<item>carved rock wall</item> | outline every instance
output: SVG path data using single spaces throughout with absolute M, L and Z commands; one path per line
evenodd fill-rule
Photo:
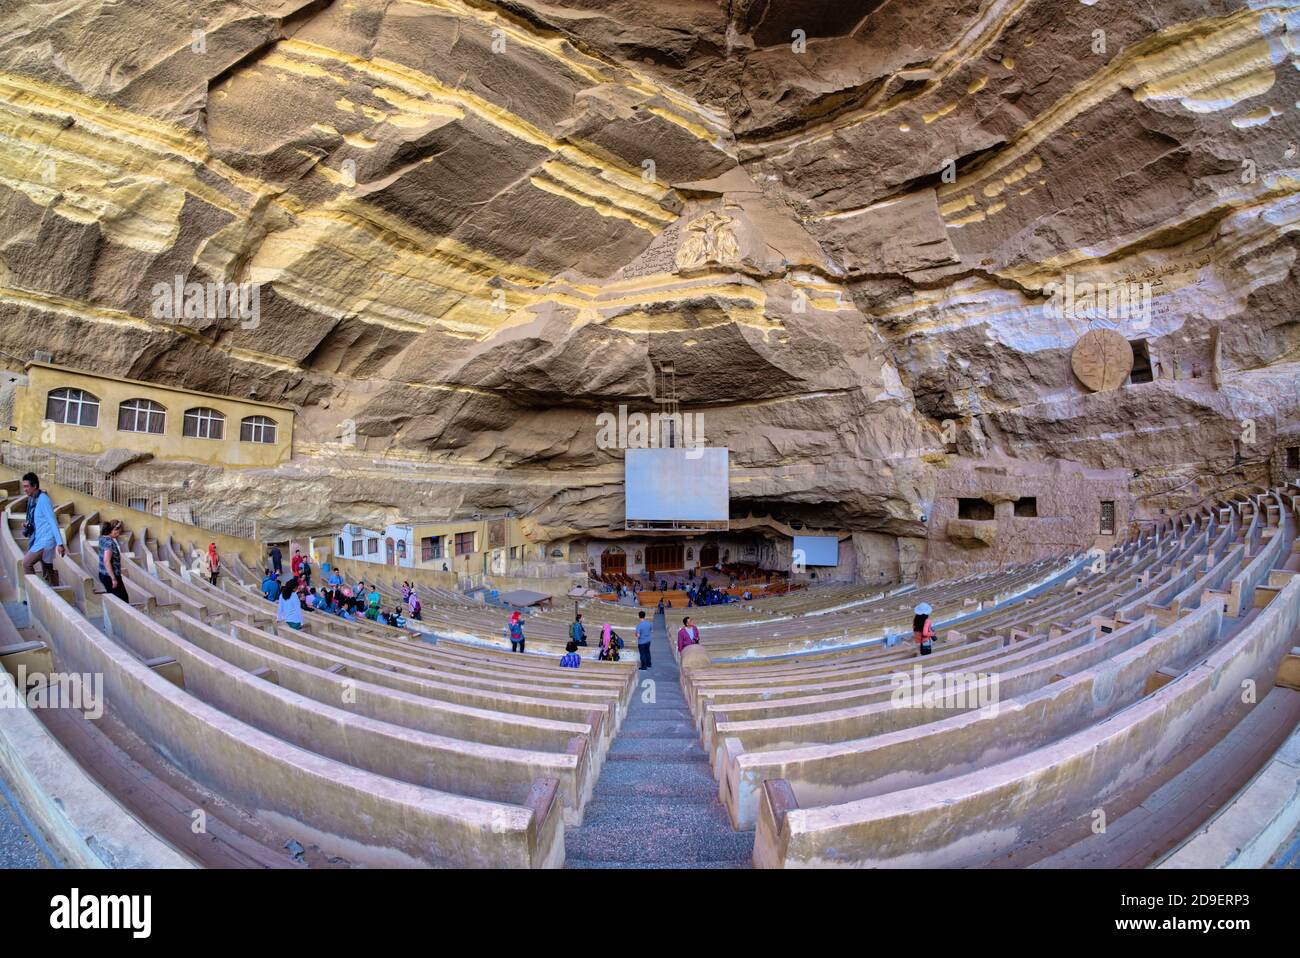
M 621 521 L 621 451 L 597 448 L 595 416 L 624 404 L 652 410 L 657 366 L 673 364 L 682 408 L 703 414 L 708 442 L 731 448 L 735 508 L 898 539 L 894 561 L 919 572 L 917 540 L 930 540 L 931 573 L 1029 557 L 1050 544 L 1015 536 L 1007 554 L 982 559 L 952 551 L 937 521 L 966 461 L 997 463 L 1033 486 L 1091 470 L 1123 470 L 1136 515 L 1270 477 L 1279 433 L 1300 420 L 1298 5 L 1290 0 L 1078 4 L 1069 0 L 927 0 L 917 3 L 395 0 L 214 2 L 61 0 L 14 7 L 0 36 L 0 351 L 12 371 L 41 349 L 68 366 L 299 405 L 297 460 L 277 471 L 213 474 L 181 466 L 127 466 L 124 475 L 195 480 L 212 500 L 261 514 L 268 530 L 295 533 L 493 508 L 517 508 L 539 540 L 595 534 Z M 1071 370 L 1075 342 L 1097 326 L 1146 344 L 1156 381 L 1092 393 Z M 154 285 L 174 279 L 260 283 L 257 322 L 158 316 Z M 1145 290 L 1109 311 L 1089 294 L 1062 303 L 1060 289 Z M 1059 546 L 1087 547 L 1083 522 L 1068 521 Z M 1210 384 L 1218 330 L 1221 390 Z

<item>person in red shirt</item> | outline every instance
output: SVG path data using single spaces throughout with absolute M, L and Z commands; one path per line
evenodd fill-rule
M 699 644 L 699 635 L 698 628 L 694 625 L 691 617 L 688 616 L 683 619 L 683 627 L 679 630 L 677 645 L 679 656 L 686 646 L 694 644 Z
M 303 559 L 300 550 L 295 549 L 294 554 L 291 560 L 291 572 L 294 577 L 298 577 L 299 575 Z

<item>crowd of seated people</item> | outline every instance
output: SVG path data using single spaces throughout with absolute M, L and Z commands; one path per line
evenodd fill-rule
M 317 611 L 349 620 L 362 618 L 400 628 L 405 627 L 409 618 L 417 620 L 421 619 L 421 604 L 413 584 L 408 582 L 402 584 L 403 601 L 388 611 L 382 609 L 382 595 L 377 585 L 360 580 L 353 586 L 347 586 L 337 569 L 332 570 L 327 563 L 323 568 L 327 574 L 326 581 L 319 590 L 310 585 L 308 576 L 293 575 L 283 584 L 280 580 L 281 572 L 274 567 L 265 569 L 260 591 L 268 601 L 279 603 L 295 595 L 302 611 Z
M 729 594 L 711 585 L 705 577 L 701 576 L 699 582 L 691 581 L 686 590 L 688 607 L 720 605 L 738 601 L 737 597 Z

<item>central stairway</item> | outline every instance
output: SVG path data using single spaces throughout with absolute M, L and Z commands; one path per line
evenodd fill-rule
M 678 668 L 671 653 L 664 615 L 658 614 L 653 621 L 652 670 L 638 672 L 638 687 L 628 714 L 609 754 L 584 815 L 583 826 L 565 831 L 566 866 L 572 868 L 742 868 L 750 867 L 754 832 L 735 832 L 717 796 L 718 786 L 702 748 L 681 689 Z M 635 661 L 637 656 L 633 636 L 625 637 L 624 655 Z

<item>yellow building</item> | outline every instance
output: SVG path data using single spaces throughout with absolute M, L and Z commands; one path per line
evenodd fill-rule
M 294 408 L 124 379 L 113 378 L 41 362 L 26 365 L 27 382 L 16 390 L 9 440 L 24 445 L 95 456 L 113 448 L 151 453 L 156 459 L 189 461 L 224 467 L 271 467 L 291 459 Z

